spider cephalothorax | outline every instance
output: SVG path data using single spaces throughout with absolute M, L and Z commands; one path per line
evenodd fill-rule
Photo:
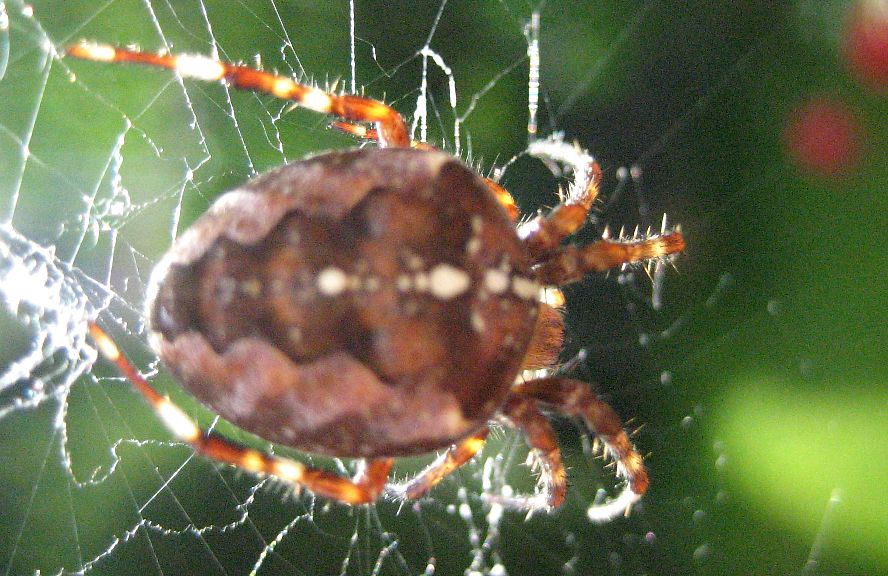
M 410 140 L 402 116 L 384 104 L 364 97 L 334 95 L 264 72 L 194 56 L 159 55 L 82 43 L 67 50 L 70 55 L 105 62 L 136 62 L 173 69 L 186 77 L 223 81 L 239 88 L 265 91 L 313 110 L 343 117 L 338 128 L 379 142 L 379 148 L 325 153 L 275 169 L 222 196 L 173 246 L 152 274 L 147 311 L 152 347 L 185 388 L 226 419 L 267 440 L 306 451 L 368 460 L 352 480 L 290 459 L 261 453 L 205 431 L 143 379 L 96 324 L 89 327 L 100 348 L 134 382 L 177 436 L 210 457 L 303 486 L 319 494 L 349 503 L 371 502 L 383 492 L 393 458 L 445 448 L 444 453 L 412 481 L 387 487 L 392 496 L 417 498 L 473 456 L 483 445 L 491 419 L 502 419 L 522 430 L 542 463 L 544 492 L 534 497 L 493 497 L 513 507 L 555 507 L 565 498 L 566 476 L 553 430 L 540 411 L 540 404 L 583 419 L 612 455 L 628 484 L 621 506 L 632 502 L 647 489 L 647 473 L 612 408 L 596 398 L 586 383 L 561 377 L 519 379 L 523 370 L 550 368 L 557 360 L 564 328 L 558 311 L 539 300 L 543 288 L 580 280 L 584 274 L 630 263 L 665 258 L 684 249 L 682 234 L 669 230 L 637 239 L 602 240 L 585 246 L 563 246 L 561 241 L 581 227 L 597 194 L 600 171 L 594 161 L 580 167 L 585 184 L 575 188 L 560 206 L 515 230 L 516 208 L 507 192 L 448 155 Z M 374 122 L 372 130 L 352 122 Z

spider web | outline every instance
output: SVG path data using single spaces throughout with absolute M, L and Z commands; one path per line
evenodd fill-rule
M 805 398 L 833 389 L 863 396 L 866 435 L 885 436 L 885 421 L 871 406 L 884 406 L 884 373 L 877 344 L 885 307 L 850 282 L 843 285 L 854 312 L 844 316 L 825 306 L 827 280 L 878 269 L 886 253 L 864 228 L 847 234 L 835 253 L 864 245 L 865 265 L 807 258 L 827 214 L 843 223 L 885 229 L 884 169 L 871 168 L 867 182 L 810 185 L 781 160 L 780 123 L 789 102 L 836 85 L 834 74 L 804 60 L 830 42 L 844 2 L 820 11 L 803 2 L 791 10 L 766 3 L 699 3 L 681 14 L 659 1 L 574 3 L 447 0 L 429 3 L 133 0 L 0 2 L 0 385 L 0 573 L 315 574 L 478 574 L 875 573 L 888 564 L 878 545 L 888 534 L 882 508 L 864 495 L 877 484 L 847 481 L 859 468 L 812 483 L 795 521 L 765 479 L 745 482 L 744 477 L 788 463 L 767 454 L 820 422 L 788 426 L 778 437 L 755 433 L 782 400 L 802 414 L 792 394 L 774 395 L 770 381 Z M 652 471 L 652 490 L 626 519 L 592 524 L 585 510 L 615 491 L 613 475 L 574 422 L 556 420 L 571 480 L 568 501 L 558 513 L 528 517 L 483 504 L 482 491 L 535 488 L 523 441 L 511 431 L 497 430 L 482 454 L 418 503 L 349 508 L 195 457 L 188 447 L 173 442 L 142 399 L 96 355 L 86 337 L 86 318 L 99 318 L 138 367 L 202 424 L 262 449 L 272 448 L 216 419 L 177 388 L 147 348 L 141 311 L 149 270 L 173 241 L 218 195 L 263 171 L 319 150 L 356 146 L 354 139 L 327 129 L 329 119 L 271 98 L 179 78 L 167 72 L 60 59 L 65 44 L 81 39 L 199 54 L 270 68 L 331 90 L 361 93 L 388 101 L 411 122 L 414 136 L 448 150 L 507 185 L 525 213 L 555 204 L 563 176 L 527 154 L 534 130 L 543 138 L 559 132 L 589 148 L 605 168 L 604 198 L 579 240 L 594 240 L 605 227 L 658 226 L 663 213 L 684 226 L 690 245 L 676 272 L 628 269 L 568 286 L 566 373 L 593 383 L 626 420 Z M 872 149 L 886 142 L 884 103 L 855 96 L 871 125 Z M 838 189 L 883 210 L 849 211 L 835 197 Z M 854 435 L 839 432 L 829 439 L 856 457 Z M 398 462 L 397 478 L 420 469 L 428 458 Z M 347 473 L 351 464 L 291 454 Z M 821 74 L 805 82 L 787 81 L 800 68 Z M 843 364 L 844 351 L 859 354 Z

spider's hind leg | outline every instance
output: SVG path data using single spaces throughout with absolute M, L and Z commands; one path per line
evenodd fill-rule
M 513 394 L 529 397 L 549 405 L 567 415 L 581 418 L 589 428 L 603 444 L 605 448 L 616 463 L 617 475 L 626 479 L 628 484 L 627 488 L 612 502 L 593 506 L 587 511 L 590 518 L 597 521 L 606 520 L 624 512 L 646 492 L 649 484 L 649 479 L 640 454 L 636 451 L 624 429 L 616 412 L 606 403 L 595 396 L 587 383 L 566 378 L 547 377 L 516 384 L 513 388 Z
M 354 505 L 375 501 L 382 491 L 393 463 L 392 458 L 381 458 L 362 463 L 354 477 L 350 479 L 329 471 L 313 467 L 298 461 L 269 454 L 244 446 L 215 433 L 202 430 L 196 422 L 168 398 L 160 393 L 143 377 L 120 351 L 111 338 L 97 325 L 89 323 L 89 332 L 103 356 L 116 365 L 118 369 L 146 399 L 166 426 L 177 439 L 192 446 L 195 452 L 254 473 L 270 475 L 284 482 L 300 487 L 304 487 L 318 495 Z
M 489 429 L 484 427 L 459 443 L 452 445 L 433 462 L 422 471 L 403 484 L 391 485 L 386 487 L 386 494 L 396 499 L 416 499 L 423 496 L 446 477 L 467 462 L 479 452 L 483 446 L 489 433 Z
M 561 285 L 581 279 L 585 273 L 603 271 L 626 264 L 648 260 L 652 261 L 684 250 L 684 240 L 678 229 L 667 230 L 665 216 L 660 234 L 611 240 L 605 237 L 601 241 L 582 247 L 562 246 L 562 241 L 580 229 L 585 223 L 589 212 L 599 193 L 602 174 L 600 166 L 589 153 L 578 146 L 565 143 L 559 134 L 532 143 L 527 153 L 543 161 L 557 173 L 561 164 L 573 173 L 573 180 L 561 203 L 545 215 L 539 215 L 519 227 L 519 235 L 523 238 L 531 256 L 536 262 L 540 281 L 550 285 Z
M 502 408 L 502 417 L 511 425 L 522 431 L 540 466 L 540 489 L 538 493 L 530 495 L 485 494 L 487 501 L 500 504 L 507 508 L 531 512 L 536 511 L 545 511 L 561 506 L 565 500 L 567 489 L 567 475 L 561 456 L 556 434 L 549 421 L 539 410 L 538 402 L 532 397 L 517 393 L 513 389 Z

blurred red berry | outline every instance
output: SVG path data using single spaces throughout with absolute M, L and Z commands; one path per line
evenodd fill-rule
M 859 158 L 861 146 L 861 129 L 855 114 L 843 103 L 826 98 L 819 98 L 799 103 L 790 115 L 784 134 L 786 150 L 792 161 L 802 172 L 822 177 L 835 177 L 848 173 L 856 164 Z
M 880 93 L 888 92 L 888 0 L 862 0 L 851 8 L 844 32 L 843 41 L 843 51 L 847 65 L 856 79 L 866 86 Z

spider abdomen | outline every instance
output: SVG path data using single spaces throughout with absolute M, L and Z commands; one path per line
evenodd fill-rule
M 531 272 L 528 255 L 504 210 L 479 176 L 446 154 L 405 149 L 367 149 L 325 154 L 272 171 L 223 197 L 177 241 L 152 277 L 148 308 L 153 344 L 161 358 L 189 391 L 231 422 L 266 439 L 301 449 L 339 456 L 389 456 L 419 453 L 446 446 L 483 425 L 499 409 L 519 369 L 536 320 L 538 288 Z

